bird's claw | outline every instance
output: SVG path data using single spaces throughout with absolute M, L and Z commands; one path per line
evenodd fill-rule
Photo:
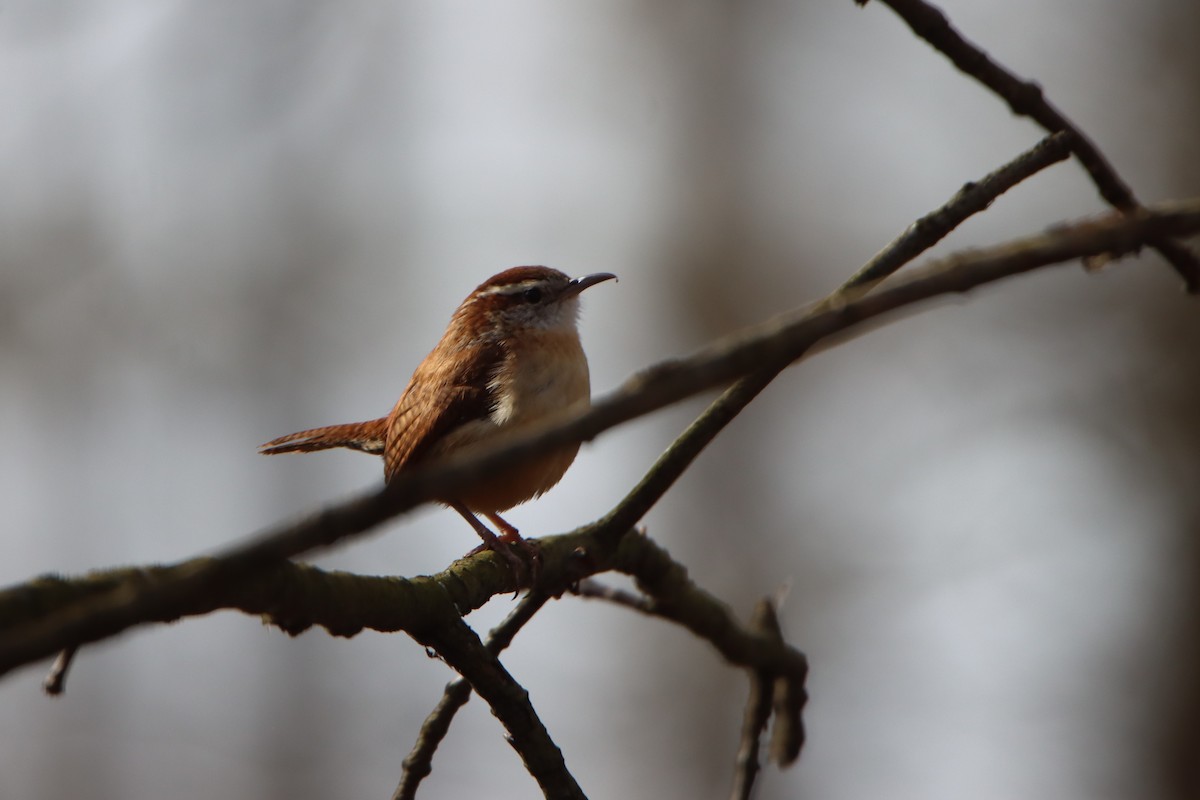
M 517 584 L 514 594 L 514 599 L 518 596 L 523 585 L 531 588 L 536 585 L 541 576 L 542 556 L 537 542 L 522 538 L 508 539 L 499 536 L 495 540 L 481 544 L 468 553 L 468 557 L 491 550 L 508 563 Z M 514 551 L 518 549 L 524 551 L 528 560 L 524 559 Z

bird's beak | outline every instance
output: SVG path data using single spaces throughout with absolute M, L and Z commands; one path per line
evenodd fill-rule
M 617 280 L 617 276 L 611 273 L 595 273 L 570 280 L 560 299 L 566 299 L 576 296 L 586 289 L 596 284 L 609 280 Z

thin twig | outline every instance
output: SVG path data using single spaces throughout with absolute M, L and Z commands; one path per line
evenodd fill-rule
M 1106 202 L 1124 213 L 1135 215 L 1145 210 L 1129 186 L 1119 175 L 1097 146 L 1069 119 L 1047 100 L 1040 86 L 1034 82 L 1023 79 L 996 62 L 985 52 L 954 29 L 941 10 L 923 0 L 879 0 L 894 10 L 915 33 L 952 61 L 958 69 L 974 78 L 1006 102 L 1014 114 L 1031 118 L 1049 132 L 1069 131 L 1072 135 L 1072 150 Z M 1186 246 L 1164 235 L 1155 235 L 1148 241 L 1174 268 L 1182 278 L 1188 293 L 1200 293 L 1200 258 Z M 854 0 L 864 6 L 869 0 Z
M 634 610 L 647 615 L 655 616 L 655 606 L 653 601 L 643 595 L 639 595 L 629 591 L 606 585 L 594 579 L 580 581 L 574 594 L 587 599 L 599 599 Z
M 756 670 L 750 670 L 750 688 L 744 713 L 739 747 L 736 756 L 732 787 L 730 793 L 731 800 L 747 800 L 751 797 L 754 784 L 761 767 L 758 756 L 761 736 L 769 722 L 772 705 L 772 692 L 773 682 L 769 674 Z
M 402 776 L 393 796 L 393 800 L 412 800 L 415 796 L 420 783 L 431 772 L 433 755 L 448 731 L 451 723 L 458 710 L 469 701 L 471 693 L 470 683 L 460 677 L 448 683 L 439 702 L 423 723 L 413 747 L 404 760 Z M 546 594 L 536 591 L 526 595 L 512 612 L 495 628 L 490 632 L 484 647 L 495 657 L 507 647 L 515 636 L 543 606 L 549 598 Z
M 966 183 L 946 204 L 920 218 L 869 261 L 839 288 L 840 292 L 879 282 L 932 247 L 970 217 L 985 210 L 1005 192 L 1050 166 L 1069 158 L 1073 133 L 1059 132 L 1045 137 L 1034 146 L 978 181 Z
M 774 675 L 762 669 L 748 670 L 750 677 L 750 689 L 743 720 L 742 732 L 735 762 L 734 778 L 730 796 L 732 800 L 749 800 L 760 766 L 758 755 L 760 748 L 761 736 L 769 721 L 772 708 L 774 689 Z M 782 644 L 783 639 L 771 600 L 765 599 L 758 603 L 750 622 L 750 628 L 761 634 L 772 636 Z
M 398 479 L 385 490 L 367 494 L 290 525 L 282 525 L 212 558 L 193 560 L 171 572 L 171 580 L 135 579 L 98 594 L 89 592 L 74 602 L 31 618 L 18 596 L 30 586 L 13 589 L 16 604 L 6 608 L 0 592 L 0 674 L 69 646 L 103 639 L 142 622 L 175 618 L 207 603 L 204 596 L 246 586 L 249 578 L 279 568 L 286 557 L 356 535 L 434 496 L 444 496 L 517 460 L 575 441 L 590 439 L 602 431 L 748 373 L 781 367 L 800 357 L 822 339 L 859 330 L 865 322 L 940 295 L 961 292 L 1014 275 L 1091 256 L 1130 254 L 1155 235 L 1186 235 L 1200 231 L 1200 199 L 1153 208 L 1135 217 L 1112 216 L 1059 226 L 1042 234 L 989 249 L 963 252 L 928 264 L 863 296 L 847 295 L 798 313 L 780 317 L 710 345 L 689 358 L 668 362 L 636 375 L 585 412 L 554 426 L 445 464 L 429 467 Z M 606 535 L 618 539 L 678 476 L 666 472 L 649 474 L 606 519 Z M 476 587 L 480 593 L 515 590 L 511 572 L 489 553 L 474 562 L 492 578 Z M 660 460 L 687 456 L 698 440 L 688 440 L 669 449 Z M 710 424 L 699 419 L 692 427 Z
M 43 689 L 48 696 L 60 696 L 65 690 L 66 679 L 74 659 L 78 651 L 78 647 L 73 646 L 64 649 L 59 652 L 46 676 L 43 681 Z

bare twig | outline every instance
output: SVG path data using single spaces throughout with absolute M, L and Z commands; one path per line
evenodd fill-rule
M 661 364 L 629 379 L 615 392 L 598 400 L 590 410 L 556 425 L 442 465 L 432 466 L 395 480 L 386 490 L 370 493 L 293 524 L 281 526 L 210 559 L 198 559 L 175 568 L 167 581 L 134 574 L 132 580 L 31 618 L 21 603 L 5 608 L 0 594 L 0 674 L 73 645 L 103 639 L 139 623 L 177 617 L 203 600 L 204 594 L 242 590 L 247 579 L 280 567 L 284 558 L 358 534 L 419 503 L 480 479 L 513 462 L 573 441 L 589 439 L 606 429 L 747 373 L 778 368 L 801 356 L 822 339 L 858 329 L 866 321 L 940 295 L 961 292 L 1020 273 L 1089 256 L 1133 253 L 1151 237 L 1186 235 L 1200 231 L 1200 200 L 1152 208 L 1134 217 L 1108 217 L 1059 226 L 1043 234 L 985 250 L 960 253 L 927 265 L 864 296 L 846 295 L 803 312 L 786 315 L 717 342 L 686 359 Z M 675 478 L 670 475 L 647 475 L 621 506 L 605 518 L 606 533 L 618 539 Z M 472 574 L 481 592 L 514 591 L 512 575 L 502 563 L 485 553 Z M 693 445 L 686 443 L 663 454 L 684 453 Z
M 758 757 L 761 736 L 769 721 L 774 693 L 774 676 L 764 670 L 748 670 L 750 678 L 750 690 L 744 715 L 741 737 L 735 762 L 734 779 L 731 795 L 732 800 L 749 800 L 760 766 Z M 760 600 L 751 619 L 750 628 L 756 632 L 774 637 L 782 644 L 783 640 L 771 600 Z
M 401 779 L 393 795 L 393 800 L 410 800 L 415 797 L 420 782 L 431 773 L 433 755 L 448 731 L 451 723 L 458 710 L 469 701 L 471 690 L 470 684 L 461 677 L 448 683 L 440 701 L 423 723 L 413 748 L 404 760 Z M 506 648 L 521 629 L 542 607 L 549 597 L 543 593 L 535 591 L 526 595 L 500 625 L 491 631 L 485 644 L 487 651 L 496 657 Z
M 1023 181 L 1052 165 L 1068 158 L 1071 152 L 1072 133 L 1060 132 L 1045 137 L 1033 147 L 978 181 L 965 184 L 956 195 L 939 208 L 917 220 L 902 234 L 890 243 L 849 279 L 839 291 L 864 287 L 882 280 L 930 248 L 970 217 L 987 209 L 999 196 Z
M 65 690 L 65 683 L 72 663 L 78 651 L 78 647 L 69 647 L 60 651 L 43 681 L 43 689 L 47 695 L 54 696 L 61 695 Z
M 589 599 L 599 599 L 637 611 L 644 614 L 655 616 L 655 609 L 653 601 L 646 597 L 629 591 L 609 586 L 593 579 L 587 579 L 579 583 L 575 592 L 578 596 Z
M 740 740 L 735 762 L 734 777 L 730 795 L 733 800 L 748 800 L 752 795 L 753 786 L 761 767 L 758 756 L 761 736 L 769 721 L 772 704 L 772 691 L 773 683 L 768 675 L 760 671 L 749 671 L 750 679 L 750 689 L 744 714 Z
M 1005 101 L 1014 114 L 1031 118 L 1049 132 L 1068 131 L 1072 134 L 1072 150 L 1106 202 L 1122 212 L 1135 215 L 1145 209 L 1096 145 L 1072 122 L 1047 100 L 1040 86 L 1032 81 L 1024 80 L 990 58 L 988 54 L 953 28 L 942 11 L 923 0 L 879 0 L 894 10 L 909 26 L 912 31 L 950 59 L 959 70 L 973 77 Z M 1165 235 L 1154 235 L 1149 241 L 1181 276 L 1189 293 L 1200 293 L 1200 260 L 1189 248 Z M 864 6 L 869 0 L 854 0 Z

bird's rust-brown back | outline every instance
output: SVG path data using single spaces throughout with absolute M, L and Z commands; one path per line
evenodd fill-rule
M 495 402 L 490 386 L 490 377 L 504 358 L 504 348 L 498 343 L 476 342 L 464 347 L 444 339 L 418 368 L 387 420 L 384 452 L 386 481 L 390 481 L 402 471 L 418 463 L 429 454 L 430 449 L 450 432 L 460 428 L 468 422 L 488 419 Z

